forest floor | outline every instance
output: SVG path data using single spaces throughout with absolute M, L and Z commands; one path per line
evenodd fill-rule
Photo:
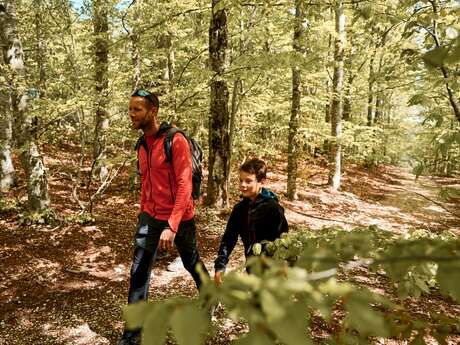
M 132 238 L 138 206 L 137 193 L 128 189 L 128 176 L 126 171 L 111 185 L 95 208 L 95 221 L 89 224 L 65 221 L 52 225 L 21 225 L 17 209 L 2 210 L 0 216 L 0 345 L 57 344 L 91 345 L 100 344 L 115 344 L 123 329 L 122 310 L 126 303 L 132 251 Z M 408 170 L 394 167 L 384 167 L 369 172 L 354 166 L 347 166 L 344 172 L 341 192 L 331 193 L 327 185 L 327 170 L 319 165 L 307 164 L 302 166 L 298 186 L 298 199 L 290 203 L 282 196 L 286 186 L 285 163 L 276 162 L 269 176 L 268 187 L 280 195 L 288 220 L 294 232 L 300 227 L 318 229 L 324 226 L 340 226 L 347 230 L 357 226 L 374 224 L 383 230 L 402 234 L 414 229 L 425 229 L 432 232 L 450 231 L 455 234 L 460 233 L 460 200 L 441 201 L 438 195 L 441 188 L 448 186 L 460 188 L 460 179 L 421 177 L 417 180 Z M 79 210 L 78 204 L 71 199 L 71 181 L 66 173 L 67 167 L 75 166 L 76 156 L 71 153 L 47 153 L 46 163 L 48 167 L 51 199 L 56 213 L 63 219 L 76 215 Z M 167 271 L 168 264 L 175 258 L 175 253 L 157 260 L 150 288 L 151 299 L 159 300 L 172 296 L 195 297 L 196 293 L 192 279 L 184 270 Z M 198 209 L 197 214 L 198 239 L 201 256 L 212 275 L 213 262 L 229 211 L 220 212 Z M 217 331 L 208 344 L 227 344 L 245 330 L 245 325 L 221 317 L 215 325 Z M 460 316 L 460 306 L 436 296 L 425 296 L 421 305 L 416 305 L 417 313 L 435 307 L 449 315 Z M 24 185 L 10 193 L 2 195 L 4 199 L 26 200 L 26 189 Z M 242 251 L 239 245 L 231 258 L 233 269 L 242 263 Z M 237 200 L 236 188 L 233 188 L 232 203 Z

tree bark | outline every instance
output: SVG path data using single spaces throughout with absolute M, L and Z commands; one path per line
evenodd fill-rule
M 99 173 L 100 180 L 103 181 L 108 173 L 107 165 L 104 161 L 106 158 L 106 137 L 109 126 L 108 99 L 108 7 L 108 0 L 94 0 L 93 5 L 94 48 L 95 85 L 95 112 L 94 135 L 93 151 L 94 171 Z
M 444 65 L 440 67 L 445 83 L 445 85 L 448 96 L 449 102 L 452 108 L 455 117 L 460 124 L 460 107 L 455 98 L 455 94 L 449 82 L 449 74 L 447 69 Z M 441 46 L 438 36 L 438 32 L 437 21 L 433 19 L 433 36 L 437 49 Z M 438 9 L 436 0 L 430 0 L 434 14 L 438 16 Z
M 344 73 L 348 75 L 344 88 L 345 88 L 344 102 L 343 109 L 343 120 L 350 121 L 351 117 L 352 91 L 352 87 L 355 75 L 352 70 L 354 53 L 353 52 L 354 48 L 353 46 L 353 42 L 350 42 L 350 50 L 346 60 L 344 64 L 344 69 L 345 67 Z
M 335 140 L 331 143 L 330 152 L 330 166 L 329 183 L 333 191 L 337 191 L 340 187 L 341 181 L 341 146 L 342 126 L 343 104 L 343 80 L 344 58 L 345 34 L 345 18 L 343 0 L 338 0 L 335 9 L 335 24 L 336 34 L 334 54 L 334 58 L 335 62 L 334 66 L 333 89 L 333 93 L 331 109 L 331 134 Z
M 139 88 L 141 84 L 141 61 L 139 45 L 139 36 L 137 33 L 135 28 L 133 28 L 133 31 L 130 35 L 132 54 L 132 60 L 134 68 L 134 72 L 132 86 L 132 90 L 133 92 Z
M 375 46 L 369 61 L 369 65 L 368 88 L 368 92 L 367 115 L 367 126 L 371 126 L 373 125 L 374 117 L 374 102 L 375 104 L 374 87 L 375 76 L 374 67 L 374 62 L 377 50 Z
M 16 175 L 11 155 L 12 135 L 12 127 L 10 103 L 10 98 L 9 93 L 6 88 L 0 88 L 0 191 L 5 192 L 11 189 L 16 184 Z M 0 62 L 0 68 L 6 65 L 4 60 Z M 1 77 L 4 77 L 3 72 Z M 3 53 L 1 57 L 3 59 Z
M 25 84 L 25 71 L 22 46 L 16 28 L 16 14 L 15 1 L 11 0 L 0 2 L 0 35 L 2 44 L 2 51 L 3 55 L 1 68 L 9 72 L 6 79 L 7 87 L 11 93 L 11 107 L 19 125 L 16 135 L 16 141 L 21 150 L 21 162 L 27 175 L 28 209 L 30 213 L 42 213 L 49 208 L 50 202 L 45 168 L 42 157 L 38 150 L 38 146 L 34 139 L 32 118 L 28 115 L 27 108 L 28 97 L 26 93 L 22 94 L 18 92 L 18 83 Z M 1 99 L 4 107 L 6 98 L 4 94 L 5 91 L 1 91 L 2 95 Z
M 287 196 L 289 200 L 294 200 L 296 193 L 296 189 L 298 149 L 297 137 L 298 133 L 300 111 L 301 89 L 301 72 L 299 66 L 292 66 L 292 93 L 291 114 L 289 123 L 288 144 L 287 185 Z M 295 0 L 295 18 L 293 44 L 294 53 L 298 54 L 302 54 L 303 51 L 302 46 L 305 31 L 303 25 L 304 14 L 302 10 L 302 0 Z
M 209 32 L 209 56 L 210 68 L 215 74 L 210 83 L 210 105 L 209 128 L 209 150 L 207 194 L 205 202 L 206 206 L 214 206 L 227 207 L 229 203 L 228 196 L 228 179 L 230 167 L 229 164 L 230 151 L 229 142 L 229 117 L 228 104 L 229 94 L 226 80 L 223 76 L 227 66 L 228 33 L 227 30 L 227 10 L 223 8 L 215 10 L 220 4 L 222 0 L 212 0 L 212 13 Z

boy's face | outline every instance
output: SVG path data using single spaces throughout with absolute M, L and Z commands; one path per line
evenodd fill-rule
M 254 201 L 259 193 L 264 181 L 257 181 L 255 174 L 250 173 L 243 171 L 239 171 L 239 189 L 243 196 L 250 199 Z

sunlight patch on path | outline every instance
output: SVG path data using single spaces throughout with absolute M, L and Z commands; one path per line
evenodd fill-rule
M 70 345 L 105 345 L 110 343 L 108 339 L 102 337 L 90 329 L 87 323 L 74 327 L 63 327 L 61 328 L 52 326 L 54 325 L 46 324 L 43 327 L 43 333 L 48 335 L 52 335 L 62 341 L 63 344 Z

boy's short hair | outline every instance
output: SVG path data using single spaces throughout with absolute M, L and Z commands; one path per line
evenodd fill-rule
M 256 158 L 253 158 L 248 160 L 241 165 L 239 170 L 250 174 L 254 174 L 255 175 L 258 182 L 266 178 L 267 171 L 267 167 L 265 162 L 260 159 Z

